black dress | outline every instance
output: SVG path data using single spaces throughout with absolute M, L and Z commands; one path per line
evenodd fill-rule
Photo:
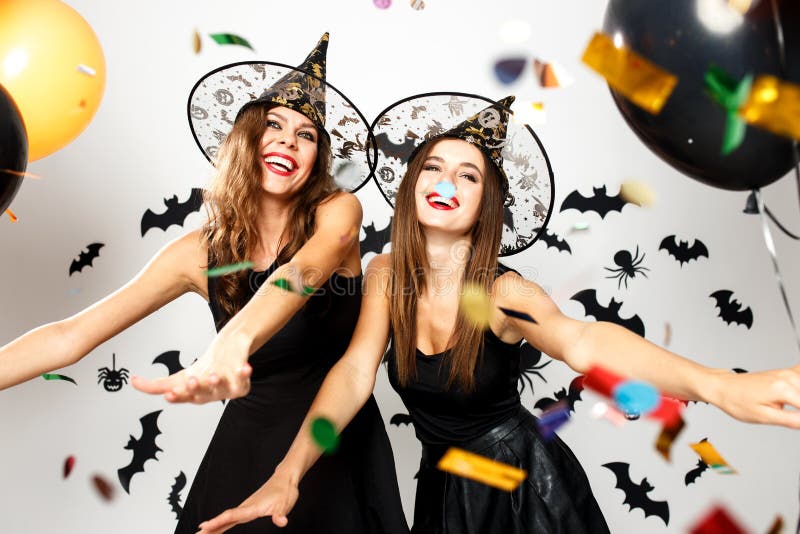
M 584 471 L 571 450 L 559 438 L 544 441 L 535 430 L 536 418 L 521 405 L 517 385 L 519 378 L 520 344 L 505 344 L 490 329 L 484 336 L 483 353 L 476 368 L 474 391 L 468 393 L 456 386 L 448 391 L 446 384 L 450 369 L 447 352 L 427 356 L 417 349 L 417 377 L 405 387 L 399 385 L 394 347 L 390 347 L 387 357 L 389 380 L 408 409 L 418 438 L 423 446 L 415 503 L 413 533 L 418 534 L 553 534 L 608 533 L 608 527 L 595 499 Z M 529 476 L 514 491 L 508 492 L 438 470 L 435 465 L 451 445 L 526 470 Z M 500 275 L 507 270 L 501 266 Z
M 267 480 L 288 450 L 325 376 L 347 347 L 359 315 L 362 277 L 348 278 L 334 275 L 282 329 L 249 358 L 253 369 L 249 395 L 228 402 L 193 482 L 175 532 L 180 534 L 197 532 L 199 523 L 241 503 Z M 284 533 L 353 533 L 408 534 L 408 529 L 400 498 L 391 446 L 375 400 L 372 396 L 342 434 L 336 454 L 322 456 L 299 484 L 300 495 L 285 528 L 276 528 L 268 517 L 230 529 L 231 534 L 277 532 Z M 217 301 L 215 278 L 209 278 L 209 302 L 218 330 L 228 320 Z M 274 264 L 264 272 L 249 272 L 247 301 L 278 266 Z

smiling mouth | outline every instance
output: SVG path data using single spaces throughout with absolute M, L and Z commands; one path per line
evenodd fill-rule
M 263 156 L 264 164 L 273 172 L 279 175 L 288 176 L 297 170 L 298 166 L 295 160 L 287 156 L 277 153 L 270 153 Z
M 455 197 L 449 198 L 445 198 L 434 192 L 429 194 L 425 197 L 429 205 L 435 209 L 444 210 L 452 210 L 458 208 L 460 205 L 458 201 Z

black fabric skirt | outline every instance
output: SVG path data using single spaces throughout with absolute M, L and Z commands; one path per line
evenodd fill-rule
M 448 447 L 423 446 L 423 450 L 415 503 L 413 534 L 555 534 L 608 533 L 609 529 L 591 490 L 587 476 L 573 453 L 557 436 L 545 442 L 537 433 L 535 416 L 522 407 L 518 414 L 473 441 L 452 445 L 488 458 L 526 470 L 529 476 L 511 493 L 438 470 L 436 464 Z

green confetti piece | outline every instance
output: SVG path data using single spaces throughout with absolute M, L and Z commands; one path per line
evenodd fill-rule
M 303 296 L 308 296 L 312 295 L 316 292 L 316 288 L 315 288 L 311 286 L 304 286 L 303 291 Z
M 49 381 L 56 380 L 61 380 L 70 382 L 77 385 L 75 380 L 67 376 L 59 374 L 53 374 L 45 373 L 41 375 L 44 379 Z
M 728 155 L 740 146 L 744 140 L 747 127 L 746 123 L 739 116 L 735 110 L 733 111 L 728 111 L 721 152 L 724 155 Z
M 573 225 L 573 230 L 581 231 L 584 230 L 588 230 L 589 228 L 589 223 L 583 222 L 578 222 Z
M 747 125 L 738 115 L 738 109 L 744 105 L 750 94 L 753 82 L 753 74 L 748 74 L 739 81 L 737 81 L 727 73 L 715 65 L 711 65 L 704 75 L 705 86 L 714 100 L 727 111 L 727 115 L 721 150 L 722 155 L 727 155 L 734 151 L 743 143 L 746 132 Z
M 272 281 L 271 283 L 276 286 L 284 290 L 291 291 L 292 291 L 291 286 L 291 285 L 288 280 L 282 278 Z
M 247 40 L 240 36 L 234 34 L 226 33 L 219 33 L 215 34 L 209 34 L 212 39 L 217 43 L 221 45 L 238 45 L 246 47 L 254 51 L 253 47 L 251 45 Z
M 250 262 L 242 262 L 240 263 L 232 264 L 218 267 L 214 268 L 204 271 L 207 277 L 217 277 L 247 269 L 252 268 L 254 263 Z
M 312 437 L 317 445 L 326 453 L 331 453 L 335 451 L 338 446 L 339 441 L 339 437 L 332 422 L 325 418 L 320 417 L 313 420 L 311 424 L 311 431 Z

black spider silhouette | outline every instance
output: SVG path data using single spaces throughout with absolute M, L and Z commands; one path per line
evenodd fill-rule
M 608 272 L 618 273 L 605 278 L 616 278 L 619 280 L 618 285 L 618 290 L 623 280 L 627 290 L 627 281 L 628 277 L 634 277 L 637 273 L 641 274 L 647 279 L 647 275 L 643 272 L 650 270 L 645 267 L 639 267 L 645 257 L 644 252 L 639 259 L 639 250 L 637 244 L 636 252 L 633 258 L 629 251 L 625 250 L 621 250 L 616 253 L 614 257 L 614 262 L 621 268 L 615 269 L 604 267 Z
M 552 362 L 552 359 L 540 365 L 537 365 L 541 358 L 542 354 L 539 350 L 525 342 L 520 348 L 520 381 L 521 387 L 519 392 L 521 395 L 524 391 L 526 382 L 533 391 L 532 379 L 530 375 L 536 375 L 545 382 L 547 381 L 538 371 Z
M 103 387 L 107 390 L 105 391 L 114 392 L 119 391 L 127 380 L 129 371 L 127 369 L 123 368 L 116 370 L 115 363 L 115 354 L 112 354 L 112 371 L 105 367 L 98 369 L 98 383 L 103 382 Z

